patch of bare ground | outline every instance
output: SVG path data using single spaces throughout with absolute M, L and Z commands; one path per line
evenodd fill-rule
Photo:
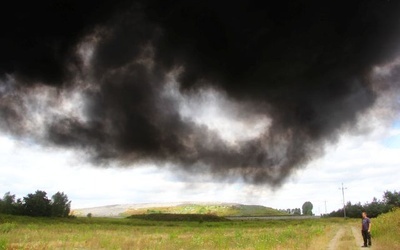
M 360 246 L 363 244 L 363 240 L 360 229 L 357 228 L 359 227 L 352 226 L 351 229 L 355 239 L 357 243 L 357 247 L 358 246 L 362 247 Z M 373 245 L 367 249 L 382 250 L 386 250 L 387 248 L 381 246 L 380 248 L 378 243 L 378 246 L 374 240 L 373 238 L 372 241 Z
M 343 226 L 339 227 L 334 236 L 329 243 L 328 247 L 326 248 L 329 250 L 346 250 L 361 249 L 363 242 L 361 234 L 356 228 L 355 226 L 345 225 L 341 225 Z M 379 248 L 375 248 L 373 249 L 377 249 Z
M 334 236 L 329 243 L 328 248 L 326 249 L 330 250 L 334 250 L 337 249 L 340 238 L 341 238 L 345 231 L 343 227 L 340 227 L 337 232 L 336 232 Z
M 323 233 L 316 237 L 313 237 L 310 243 L 307 247 L 307 250 L 316 250 L 327 249 L 327 247 L 332 238 L 333 234 L 334 236 L 338 230 L 340 226 L 335 224 L 329 224 L 323 228 Z

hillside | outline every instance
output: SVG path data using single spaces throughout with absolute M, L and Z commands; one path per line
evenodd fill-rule
M 72 214 L 76 216 L 86 216 L 90 213 L 93 217 L 125 217 L 133 215 L 148 214 L 159 214 L 163 213 L 168 214 L 210 214 L 220 216 L 275 216 L 288 215 L 273 208 L 257 205 L 247 205 L 231 203 L 193 203 L 187 202 L 185 203 L 175 203 L 141 204 L 134 204 L 114 205 L 98 207 L 78 209 L 73 209 Z

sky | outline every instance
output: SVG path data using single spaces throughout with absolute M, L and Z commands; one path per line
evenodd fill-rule
M 5 14 L 0 16 L 0 55 L 0 134 L 1 174 L 0 193 L 9 191 L 21 197 L 40 188 L 51 194 L 61 190 L 68 194 L 75 208 L 125 203 L 195 201 L 233 202 L 264 205 L 282 209 L 300 207 L 307 199 L 313 202 L 317 213 L 338 209 L 342 203 L 341 184 L 345 184 L 345 200 L 363 203 L 382 196 L 384 191 L 396 189 L 399 141 L 400 77 L 400 1 L 362 1 L 302 2 L 288 1 L 259 6 L 256 0 L 228 4 L 212 1 L 105 0 L 101 1 L 45 0 L 23 4 L 10 3 Z
M 16 140 L 3 134 L 0 139 L 0 193 L 10 192 L 20 198 L 37 190 L 45 190 L 49 197 L 59 191 L 66 193 L 72 202 L 72 209 L 92 207 L 115 204 L 127 204 L 173 202 L 223 202 L 262 205 L 279 209 L 300 208 L 305 201 L 311 201 L 314 206 L 313 213 L 321 214 L 341 208 L 343 203 L 341 188 L 342 182 L 345 189 L 345 202 L 371 202 L 374 197 L 381 199 L 384 191 L 400 190 L 398 185 L 400 158 L 400 123 L 395 121 L 387 127 L 378 121 L 368 132 L 357 135 L 351 134 L 343 134 L 338 143 L 327 148 L 324 156 L 315 160 L 294 174 L 280 187 L 274 189 L 267 185 L 257 185 L 239 182 L 222 183 L 209 178 L 200 181 L 183 176 L 178 177 L 166 167 L 161 169 L 154 166 L 138 166 L 130 168 L 120 168 L 116 167 L 100 168 L 92 165 L 81 158 L 78 153 L 69 150 L 42 147 L 26 141 Z

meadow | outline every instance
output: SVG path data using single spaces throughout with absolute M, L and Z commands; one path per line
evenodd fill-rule
M 332 234 L 341 221 L 337 219 L 321 220 L 279 220 L 257 221 L 208 221 L 204 220 L 194 221 L 159 221 L 130 218 L 121 219 L 105 218 L 76 218 L 70 219 L 36 218 L 8 216 L 2 216 L 0 230 L 0 248 L 5 249 L 310 249 L 315 245 L 318 250 L 318 244 L 325 244 L 325 237 Z
M 373 238 L 377 239 L 381 249 L 400 249 L 400 208 L 396 208 L 391 212 L 378 216 L 378 218 L 372 220 L 372 234 Z
M 305 219 L 297 220 L 269 220 L 231 221 L 223 219 L 209 218 L 207 216 L 197 217 L 183 221 L 181 216 L 176 222 L 173 218 L 165 221 L 161 218 L 149 219 L 137 217 L 129 218 L 66 218 L 62 219 L 50 218 L 38 218 L 4 215 L 0 215 L 0 249 L 325 249 L 340 227 L 347 226 L 359 226 L 359 220 L 338 218 Z M 397 249 L 392 246 L 399 246 L 399 217 L 400 210 L 373 220 L 375 243 L 385 244 L 386 249 Z M 388 222 L 393 228 L 386 226 Z M 344 239 L 351 236 L 341 237 Z

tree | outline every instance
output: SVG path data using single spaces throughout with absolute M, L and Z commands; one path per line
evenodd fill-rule
M 313 215 L 312 211 L 313 207 L 313 205 L 310 201 L 306 201 L 303 205 L 302 207 L 303 215 Z
M 69 215 L 70 211 L 71 201 L 68 200 L 68 196 L 62 192 L 58 192 L 52 196 L 52 199 L 50 204 L 51 206 L 51 216 L 58 217 L 66 217 Z
M 25 196 L 23 199 L 23 213 L 24 215 L 35 216 L 51 216 L 51 208 L 50 201 L 47 197 L 47 193 L 44 191 L 37 190 L 34 194 L 28 194 L 26 198 Z
M 17 209 L 16 210 L 15 195 L 11 195 L 10 192 L 6 192 L 8 193 L 5 193 L 2 200 L 0 200 L 0 213 L 9 214 L 15 214 Z
M 400 207 L 400 192 L 396 192 L 396 191 L 393 192 L 389 191 L 385 191 L 383 196 L 383 200 L 385 203 L 387 205 L 391 207 Z
M 384 194 L 383 201 L 378 200 L 375 196 L 372 200 L 372 202 L 368 202 L 363 205 L 362 206 L 360 202 L 355 204 L 351 204 L 351 202 L 347 202 L 346 207 L 347 216 L 351 218 L 361 218 L 361 212 L 365 211 L 368 215 L 368 217 L 372 218 L 376 217 L 381 214 L 389 212 L 392 207 L 396 205 L 397 199 L 399 194 L 395 192 L 386 191 Z M 339 210 L 331 212 L 328 216 L 335 217 L 341 217 L 343 214 L 343 209 L 339 209 Z
M 22 204 L 20 199 L 15 200 L 15 195 L 11 195 L 10 192 L 6 192 L 3 197 L 3 199 L 0 199 L 0 213 L 7 214 L 12 214 L 14 215 L 21 214 L 21 206 Z
M 296 215 L 301 215 L 301 209 L 299 208 L 296 208 L 292 209 L 292 210 L 291 214 Z
M 346 205 L 346 213 L 347 217 L 352 218 L 360 218 L 363 211 L 365 211 L 364 207 L 362 206 L 360 202 L 353 205 L 349 200 Z M 341 210 L 341 214 L 343 215 L 343 210 Z M 340 214 L 339 212 L 339 216 L 340 218 Z

